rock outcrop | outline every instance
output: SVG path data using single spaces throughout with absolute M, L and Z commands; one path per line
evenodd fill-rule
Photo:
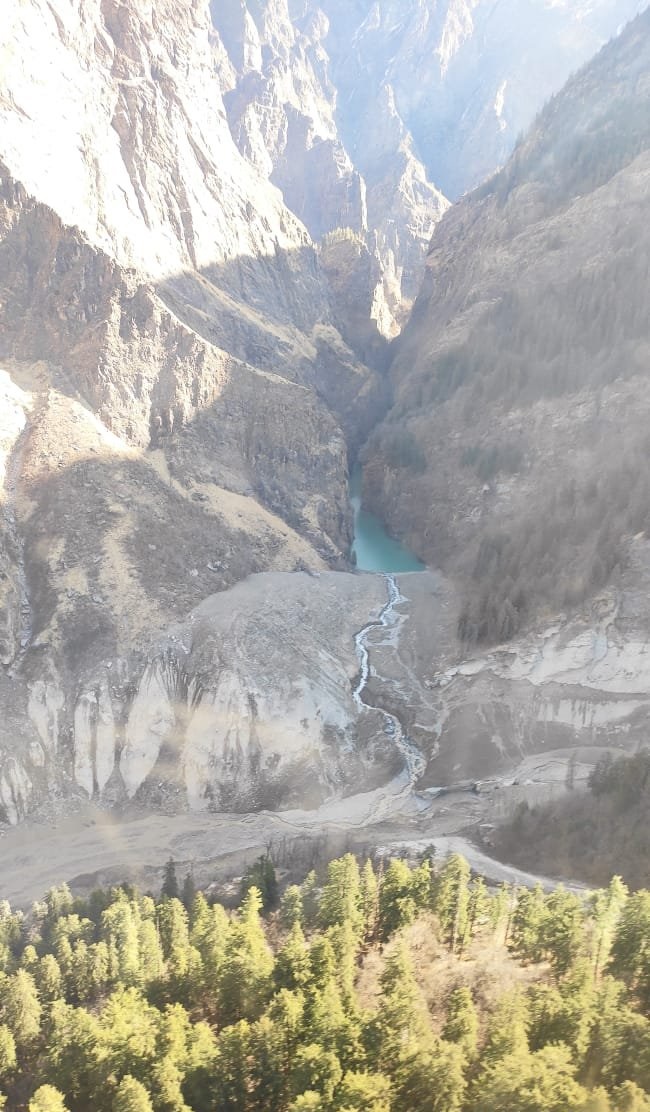
M 371 713 L 362 722 L 352 697 L 352 680 L 358 665 L 354 649 L 354 633 L 372 611 L 384 605 L 385 591 L 379 578 L 326 573 L 317 579 L 305 574 L 266 573 L 250 579 L 201 603 L 163 638 L 149 643 L 146 651 L 94 659 L 92 650 L 78 663 L 72 691 L 59 667 L 62 659 L 41 648 L 50 657 L 49 672 L 10 695 L 2 676 L 4 702 L 21 720 L 17 735 L 3 737 L 0 770 L 0 815 L 15 824 L 35 807 L 63 798 L 172 810 L 246 811 L 294 806 L 315 806 L 327 799 L 356 790 L 361 781 L 368 790 L 390 779 L 402 766 Z
M 446 0 L 432 5 L 428 0 L 359 0 L 318 0 L 331 25 L 324 44 L 332 60 L 331 74 L 339 94 L 341 135 L 357 168 L 371 181 L 372 169 L 387 163 L 376 163 L 376 154 L 389 136 L 392 116 L 394 134 L 407 134 L 430 179 L 453 201 L 486 178 L 509 157 L 518 136 L 529 126 L 544 102 L 584 63 L 646 5 L 640 0 L 599 0 L 595 3 L 558 4 L 535 0 L 524 7 L 515 0 L 495 4 L 487 0 Z
M 256 169 L 281 189 L 286 205 L 305 223 L 315 241 L 340 230 L 359 238 L 374 265 L 368 268 L 364 255 L 349 254 L 346 261 L 379 337 L 392 338 L 404 322 L 422 276 L 424 256 L 434 225 L 448 206 L 444 196 L 430 183 L 387 89 L 377 101 L 373 156 L 368 149 L 363 173 L 355 163 L 342 140 L 345 110 L 332 76 L 333 62 L 328 52 L 341 30 L 340 12 L 332 22 L 317 3 L 290 4 L 283 0 L 251 5 L 235 0 L 212 6 L 212 15 L 231 64 L 231 86 L 224 100 L 234 138 L 240 150 Z M 339 302 L 337 320 L 356 350 L 369 354 L 364 339 L 368 324 L 358 338 L 353 317 Z M 338 272 L 330 269 L 328 251 L 321 258 L 336 287 Z M 381 357 L 381 344 L 376 343 L 369 351 Z M 369 178 L 366 171 L 374 158 L 375 170 Z
M 286 204 L 306 225 L 315 241 L 342 230 L 362 240 L 374 265 L 369 267 L 363 254 L 348 252 L 347 268 L 380 337 L 393 338 L 403 327 L 421 282 L 426 249 L 433 230 L 448 205 L 444 194 L 454 199 L 490 175 L 510 155 L 516 139 L 548 97 L 560 88 L 564 80 L 644 6 L 642 0 L 599 0 L 594 4 L 558 5 L 539 0 L 524 9 L 513 0 L 495 5 L 484 0 L 449 0 L 432 6 L 429 0 L 362 0 L 358 3 L 338 0 L 228 0 L 212 4 L 212 17 L 219 37 L 215 51 L 225 93 L 225 108 L 237 146 L 251 164 L 281 189 Z M 381 344 L 367 345 L 367 327 L 357 336 L 355 315 L 340 311 L 337 320 L 357 352 L 381 355 Z M 330 269 L 330 252 L 321 257 L 336 289 L 340 282 L 338 268 Z

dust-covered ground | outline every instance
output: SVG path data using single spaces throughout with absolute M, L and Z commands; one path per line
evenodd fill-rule
M 21 908 L 42 897 L 47 888 L 67 881 L 75 892 L 84 893 L 96 886 L 128 880 L 155 892 L 160 887 L 163 864 L 173 856 L 180 876 L 190 871 L 199 885 L 224 882 L 241 875 L 260 853 L 269 852 L 280 868 L 300 876 L 335 855 L 348 851 L 410 854 L 433 844 L 439 856 L 461 851 L 476 871 L 495 881 L 552 886 L 556 881 L 511 867 L 490 857 L 489 841 L 480 847 L 481 832 L 491 825 L 496 803 L 512 792 L 520 799 L 521 787 L 506 780 L 482 794 L 463 787 L 433 798 L 426 793 L 412 793 L 405 777 L 396 778 L 388 787 L 327 804 L 316 810 L 249 814 L 118 814 L 90 806 L 57 821 L 31 821 L 3 830 L 0 839 L 0 897 Z M 528 761 L 529 787 L 544 784 L 545 761 L 537 769 Z

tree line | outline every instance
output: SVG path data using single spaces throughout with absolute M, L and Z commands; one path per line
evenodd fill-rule
M 650 892 L 629 893 L 618 877 L 602 890 L 579 896 L 560 887 L 550 894 L 505 886 L 491 891 L 458 854 L 436 866 L 428 853 L 414 866 L 399 858 L 377 866 L 347 854 L 279 894 L 271 862 L 260 858 L 244 879 L 241 906 L 230 912 L 186 883 L 180 893 L 173 864 L 168 863 L 161 897 L 154 898 L 126 885 L 75 899 L 65 886 L 54 889 L 26 915 L 0 904 L 0 1083 L 2 1107 L 15 1112 L 399 1112 L 650 1112 Z M 501 952 L 521 977 L 487 1006 L 470 974 L 480 951 Z M 419 928 L 437 944 L 435 958 L 451 979 L 436 1015 L 421 986 L 426 969 L 412 942 Z M 369 967 L 378 969 L 374 996 L 362 987 Z
M 589 792 L 570 793 L 550 803 L 533 806 L 522 803 L 510 821 L 499 829 L 495 835 L 498 853 L 523 868 L 544 871 L 558 869 L 565 875 L 578 877 L 590 884 L 603 884 L 616 868 L 631 888 L 637 889 L 650 884 L 650 832 L 647 819 L 650 802 L 650 750 L 644 749 L 633 755 L 613 760 L 608 753 L 595 767 L 589 779 Z

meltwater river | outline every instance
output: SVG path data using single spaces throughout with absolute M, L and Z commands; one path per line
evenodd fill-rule
M 359 570 L 392 574 L 396 573 L 417 572 L 426 570 L 424 565 L 398 541 L 388 535 L 379 519 L 361 507 L 361 497 L 362 477 L 360 468 L 354 468 L 350 481 L 350 499 L 354 512 L 354 539 L 352 550 L 356 558 L 356 565 Z

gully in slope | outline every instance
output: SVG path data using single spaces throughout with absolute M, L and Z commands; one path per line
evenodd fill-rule
M 370 674 L 370 663 L 367 639 L 371 631 L 376 628 L 390 629 L 396 621 L 395 607 L 406 601 L 393 575 L 384 574 L 388 589 L 388 601 L 381 611 L 378 619 L 369 623 L 355 635 L 355 643 L 360 666 L 360 675 L 353 693 L 353 699 L 361 711 L 371 709 L 372 705 L 366 701 L 365 694 Z M 406 734 L 397 716 L 380 708 L 375 708 L 383 715 L 385 732 L 403 756 L 411 787 L 424 772 L 426 760 L 413 742 Z

